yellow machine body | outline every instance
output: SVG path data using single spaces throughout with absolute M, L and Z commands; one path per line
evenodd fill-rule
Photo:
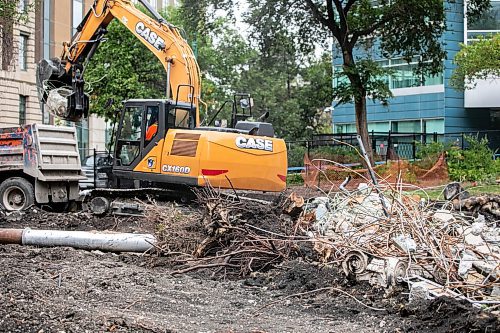
M 204 186 L 208 184 L 216 188 L 229 188 L 265 191 L 283 191 L 286 186 L 287 158 L 285 142 L 280 139 L 254 136 L 235 133 L 225 133 L 206 131 L 175 129 L 177 130 L 169 130 L 165 138 L 160 141 L 141 161 L 133 170 L 134 172 L 159 174 L 179 177 L 175 183 L 180 183 L 199 186 Z

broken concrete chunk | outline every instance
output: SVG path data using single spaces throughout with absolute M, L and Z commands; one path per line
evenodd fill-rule
M 469 272 L 472 269 L 473 263 L 477 258 L 475 255 L 469 252 L 465 251 L 463 254 L 459 264 L 458 271 L 458 275 L 465 279 L 466 279 Z
M 480 223 L 484 223 L 482 224 L 486 223 L 485 216 L 481 214 L 480 215 L 479 213 L 477 218 L 475 218 L 474 222 Z
M 417 246 L 414 240 L 408 235 L 397 235 L 397 236 L 393 238 L 393 241 L 396 246 L 401 250 L 408 254 L 408 253 L 415 252 L 417 247 Z
M 471 233 L 476 236 L 481 235 L 483 231 L 485 228 L 485 223 L 483 222 L 474 222 L 471 227 Z
M 324 203 L 319 203 L 315 211 L 316 222 L 317 221 L 321 221 L 324 217 L 327 212 L 328 212 L 328 208 L 327 207 Z
M 410 293 L 409 295 L 409 299 L 410 303 L 413 302 L 418 301 L 425 300 L 430 298 L 428 286 L 426 282 L 416 282 L 411 285 Z
M 492 290 L 491 296 L 494 297 L 500 297 L 500 286 L 494 286 Z
M 464 239 L 466 244 L 472 246 L 476 247 L 480 246 L 485 245 L 485 243 L 482 237 L 474 234 L 471 227 L 464 229 Z
M 432 217 L 433 222 L 438 223 L 442 223 L 446 224 L 451 223 L 455 221 L 455 217 L 448 211 L 446 210 L 437 210 Z
M 370 189 L 368 185 L 369 184 L 364 183 L 360 183 L 357 189 L 359 193 L 367 195 L 370 193 Z
M 485 261 L 484 261 L 477 260 L 473 262 L 473 267 L 477 269 L 479 272 L 485 276 L 487 276 L 492 280 L 494 280 L 500 277 L 500 271 L 498 268 L 498 263 L 489 263 Z

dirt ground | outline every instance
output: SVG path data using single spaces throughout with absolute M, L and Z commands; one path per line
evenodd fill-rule
M 257 332 L 499 332 L 500 328 L 498 315 L 479 311 L 467 304 L 448 299 L 439 299 L 415 305 L 407 304 L 408 292 L 403 286 L 390 290 L 378 289 L 367 284 L 349 280 L 334 267 L 324 267 L 299 259 L 284 262 L 270 271 L 232 280 L 213 278 L 208 273 L 198 272 L 181 275 L 172 275 L 173 268 L 165 263 L 164 259 L 153 255 L 119 254 L 61 248 L 41 248 L 13 245 L 0 245 L 0 332 Z M 21 216 L 0 217 L 0 228 L 25 228 L 72 230 L 108 230 L 128 232 L 154 232 L 155 226 L 140 218 L 95 217 L 84 213 L 72 214 L 47 213 L 38 209 Z

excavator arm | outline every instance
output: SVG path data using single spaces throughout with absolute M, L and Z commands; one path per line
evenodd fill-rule
M 151 7 L 147 1 L 139 0 L 154 17 L 150 17 L 136 8 L 131 0 L 95 0 L 91 8 L 82 21 L 71 41 L 63 43 L 63 50 L 61 58 L 43 59 L 37 67 L 37 83 L 41 102 L 47 104 L 49 110 L 65 120 L 76 121 L 88 115 L 89 105 L 89 97 L 84 91 L 84 75 L 86 67 L 106 33 L 106 28 L 115 17 L 119 22 L 125 26 L 159 59 L 167 73 L 167 97 L 183 102 L 192 104 L 196 109 L 196 125 L 199 126 L 199 112 L 198 108 L 201 88 L 201 82 L 198 65 L 192 50 L 180 33 L 178 29 L 163 18 Z M 53 103 L 55 99 L 61 100 L 66 103 Z

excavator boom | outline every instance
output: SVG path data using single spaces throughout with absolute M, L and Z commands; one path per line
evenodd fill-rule
M 139 0 L 154 17 L 150 17 L 136 8 L 131 0 L 95 0 L 91 8 L 82 21 L 71 41 L 63 44 L 64 49 L 60 58 L 42 60 L 37 67 L 37 83 L 39 91 L 39 99 L 48 106 L 49 111 L 64 119 L 75 121 L 88 115 L 89 105 L 89 98 L 84 91 L 85 82 L 84 77 L 86 66 L 105 36 L 107 26 L 115 18 L 126 27 L 157 57 L 164 67 L 167 73 L 167 98 L 193 104 L 197 110 L 196 123 L 199 124 L 198 106 L 200 97 L 201 83 L 199 68 L 192 50 L 180 33 L 178 29 L 163 18 L 151 7 L 147 1 Z

